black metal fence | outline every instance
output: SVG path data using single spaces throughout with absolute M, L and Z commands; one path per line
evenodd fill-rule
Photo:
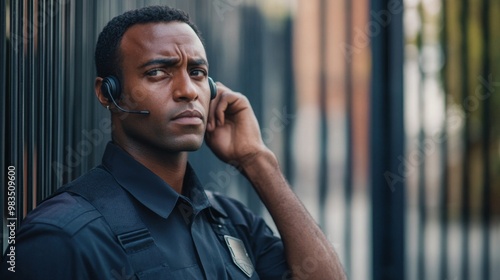
M 405 65 L 407 84 L 405 95 L 407 116 L 413 116 L 406 121 L 407 152 L 400 164 L 408 187 L 407 228 L 407 247 L 408 279 L 496 279 L 500 272 L 498 265 L 499 260 L 498 223 L 500 212 L 496 202 L 500 197 L 500 157 L 498 151 L 499 129 L 497 108 L 500 104 L 499 88 L 500 84 L 499 57 L 500 37 L 496 31 L 500 26 L 500 20 L 496 16 L 500 10 L 498 1 L 430 1 L 416 2 L 406 7 L 407 18 L 417 24 L 420 28 L 408 28 L 406 35 L 406 56 Z
M 110 18 L 127 10 L 153 4 L 167 4 L 187 11 L 202 31 L 213 77 L 248 96 L 259 119 L 265 141 L 278 156 L 292 185 L 337 249 L 351 279 L 494 279 L 500 272 L 499 214 L 500 184 L 500 127 L 499 120 L 500 52 L 500 17 L 500 2 L 491 0 L 469 1 L 428 0 L 424 1 L 350 0 L 334 1 L 323 0 L 277 1 L 236 0 L 136 1 L 4 0 L 0 6 L 0 72 L 0 134 L 1 214 L 3 218 L 1 248 L 6 249 L 9 232 L 6 226 L 12 217 L 17 223 L 44 198 L 60 186 L 98 164 L 111 130 L 109 114 L 98 104 L 93 92 L 94 75 L 93 54 L 97 35 Z M 206 188 L 237 197 L 255 211 L 269 218 L 248 182 L 204 148 L 189 157 Z M 15 195 L 15 212 L 9 212 L 9 200 Z

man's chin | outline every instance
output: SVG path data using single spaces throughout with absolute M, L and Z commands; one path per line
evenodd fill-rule
M 200 149 L 203 143 L 203 138 L 196 138 L 192 139 L 180 139 L 177 141 L 178 149 L 179 150 L 191 152 L 189 151 L 196 151 Z
M 196 151 L 200 149 L 201 147 L 201 145 L 197 145 L 199 146 L 189 146 L 184 149 L 184 151 L 189 152 Z

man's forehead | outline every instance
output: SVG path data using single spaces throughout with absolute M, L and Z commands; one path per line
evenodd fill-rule
M 188 51 L 192 55 L 206 57 L 204 47 L 199 37 L 188 24 L 181 22 L 156 22 L 152 23 L 136 24 L 126 30 L 121 42 L 121 50 L 127 53 L 130 51 L 134 53 L 139 53 L 147 51 L 158 52 L 168 51 L 168 47 L 173 45 L 177 47 L 181 47 L 184 51 Z

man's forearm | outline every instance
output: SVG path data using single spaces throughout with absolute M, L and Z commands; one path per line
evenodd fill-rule
M 293 276 L 294 279 L 346 279 L 341 263 L 332 246 L 305 208 L 290 188 L 280 169 L 275 156 L 270 152 L 263 152 L 247 162 L 242 168 L 243 172 L 253 185 L 272 217 L 281 235 L 284 244 L 287 261 L 292 271 L 289 276 Z

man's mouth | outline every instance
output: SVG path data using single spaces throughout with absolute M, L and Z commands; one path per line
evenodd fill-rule
M 172 120 L 173 122 L 184 125 L 198 125 L 203 124 L 203 117 L 202 113 L 197 110 L 185 110 L 173 117 Z

